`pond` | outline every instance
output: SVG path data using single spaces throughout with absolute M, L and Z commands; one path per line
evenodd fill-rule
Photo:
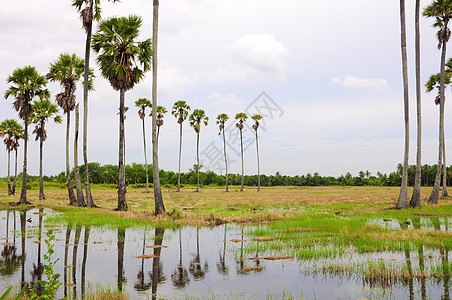
M 42 256 L 48 251 L 45 241 L 47 229 L 53 229 L 55 235 L 53 260 L 58 259 L 54 271 L 59 274 L 62 285 L 57 292 L 57 298 L 67 297 L 81 299 L 95 291 L 103 290 L 107 291 L 122 290 L 132 299 L 327 299 L 356 299 L 360 298 L 385 299 L 450 299 L 450 255 L 448 249 L 430 249 L 423 247 L 408 247 L 403 252 L 357 253 L 352 247 L 330 252 L 337 254 L 315 259 L 300 259 L 285 257 L 286 253 L 270 253 L 265 246 L 266 240 L 254 240 L 249 234 L 257 227 L 228 224 L 211 228 L 182 227 L 178 229 L 148 228 L 144 227 L 111 229 L 80 226 L 70 227 L 63 225 L 48 227 L 45 221 L 53 212 L 41 208 L 25 211 L 0 211 L 0 293 L 11 285 L 18 286 L 22 283 L 32 284 L 46 277 L 42 265 L 47 263 Z M 449 220 L 442 220 L 439 225 L 442 230 L 448 231 Z M 426 220 L 421 223 L 435 231 L 435 224 Z M 386 224 L 391 222 L 378 220 L 374 223 Z

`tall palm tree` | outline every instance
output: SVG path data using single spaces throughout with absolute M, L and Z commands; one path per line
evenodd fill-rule
M 439 133 L 439 145 L 437 169 L 435 179 L 434 187 L 428 201 L 431 203 L 438 204 L 440 181 L 441 177 L 442 159 L 444 139 L 444 105 L 445 75 L 446 49 L 447 43 L 450 37 L 449 21 L 452 16 L 452 0 L 434 0 L 431 4 L 424 9 L 423 15 L 427 17 L 431 17 L 435 18 L 434 27 L 438 27 L 437 37 L 439 42 L 437 48 L 442 50 L 441 56 L 440 71 L 440 110 Z
M 160 129 L 160 128 L 164 123 L 164 114 L 167 113 L 167 109 L 165 107 L 161 106 L 157 106 L 157 116 L 156 120 L 157 130 L 157 140 L 158 140 Z
M 225 131 L 224 129 L 225 123 L 229 118 L 230 117 L 226 114 L 224 113 L 217 115 L 217 119 L 216 124 L 219 124 L 219 130 L 220 130 L 218 135 L 220 135 L 222 131 L 223 132 L 223 136 L 224 152 L 225 167 L 226 187 L 226 192 L 228 192 L 228 172 L 227 165 L 228 167 L 227 160 L 226 150 Z
M 180 125 L 180 133 L 179 158 L 178 179 L 178 183 L 177 192 L 180 192 L 180 178 L 181 160 L 182 138 L 182 124 L 184 120 L 188 117 L 188 113 L 190 109 L 190 106 L 186 105 L 186 101 L 178 100 L 180 101 L 175 102 L 173 106 L 172 113 L 173 116 L 177 118 L 177 121 Z
M 47 132 L 45 128 L 46 123 L 48 119 L 52 119 L 56 123 L 61 123 L 62 119 L 59 113 L 57 105 L 53 104 L 48 100 L 43 100 L 37 101 L 35 100 L 32 105 L 33 113 L 29 116 L 32 123 L 36 124 L 35 128 L 33 132 L 36 136 L 35 141 L 39 139 L 40 145 L 40 166 L 39 175 L 40 183 L 39 200 L 44 200 L 45 198 L 43 186 L 43 143 L 47 138 Z
M 421 175 L 422 162 L 421 161 L 421 148 L 422 134 L 421 111 L 421 92 L 420 69 L 420 27 L 419 23 L 420 15 L 420 0 L 416 0 L 415 9 L 415 44 L 416 78 L 417 118 L 417 147 L 416 164 L 415 179 L 413 189 L 413 193 L 410 202 L 410 207 L 420 207 L 420 197 Z
M 14 119 L 6 119 L 0 123 L 0 137 L 4 137 L 4 143 L 6 147 L 8 154 L 8 195 L 12 195 L 13 194 L 11 186 L 10 173 L 10 154 L 13 149 L 14 151 L 15 141 L 15 136 L 19 134 L 23 130 L 21 125 Z
M 47 81 L 44 76 L 40 75 L 33 66 L 25 66 L 27 67 L 15 69 L 11 75 L 7 79 L 7 84 L 12 84 L 7 90 L 5 94 L 5 99 L 12 95 L 15 98 L 14 107 L 18 113 L 20 118 L 24 120 L 24 155 L 22 181 L 22 187 L 19 204 L 32 204 L 27 201 L 27 192 L 26 188 L 27 176 L 27 168 L 28 130 L 29 118 L 33 110 L 31 103 L 34 98 L 38 96 L 41 100 L 50 98 L 50 94 L 46 87 Z
M 14 151 L 15 151 L 15 171 L 14 180 L 12 188 L 12 195 L 15 195 L 16 184 L 17 180 L 18 166 L 18 147 L 20 146 L 19 141 L 20 139 L 24 139 L 24 130 L 22 126 L 20 126 L 20 131 L 14 134 L 13 138 L 14 140 L 14 142 L 12 146 Z
M 256 114 L 251 117 L 255 122 L 252 127 L 255 131 L 256 135 L 256 143 L 257 157 L 258 175 L 258 186 L 257 191 L 260 191 L 260 165 L 259 156 L 258 137 L 258 133 L 257 131 L 259 127 L 259 120 L 263 119 L 262 115 L 260 115 Z
M 238 120 L 238 123 L 236 123 L 236 127 L 239 128 L 240 133 L 241 149 L 241 156 L 242 168 L 242 172 L 241 187 L 240 191 L 243 192 L 244 180 L 244 160 L 243 139 L 243 135 L 242 131 L 244 127 L 244 123 L 248 117 L 246 114 L 246 113 L 241 112 L 243 113 L 237 113 L 235 117 L 236 120 Z
M 402 176 L 402 182 L 399 195 L 398 202 L 396 208 L 403 209 L 407 208 L 407 196 L 408 174 L 408 167 L 409 145 L 409 108 L 408 85 L 407 56 L 406 43 L 406 33 L 405 10 L 405 0 L 400 0 L 400 10 L 401 32 L 401 41 L 402 63 L 402 70 L 404 93 L 404 109 L 405 131 L 405 148 L 403 165 Z
M 206 115 L 204 110 L 199 109 L 195 109 L 189 118 L 190 126 L 193 127 L 197 135 L 197 187 L 196 192 L 199 192 L 199 172 L 200 168 L 199 157 L 199 135 L 202 123 L 206 126 L 208 125 L 208 121 L 209 119 Z
M 145 192 L 149 194 L 149 186 L 148 171 L 147 156 L 146 145 L 145 124 L 145 118 L 146 114 L 145 112 L 146 108 L 152 108 L 152 102 L 145 98 L 141 98 L 135 101 L 135 106 L 140 108 L 138 111 L 139 118 L 142 120 L 143 144 L 144 146 L 145 169 L 146 173 L 146 188 Z
M 88 121 L 88 93 L 90 89 L 90 78 L 89 76 L 90 70 L 89 66 L 90 62 L 91 38 L 93 21 L 99 21 L 101 18 L 101 13 L 100 0 L 73 0 L 72 5 L 79 13 L 82 22 L 82 26 L 85 30 L 86 34 L 85 51 L 85 55 L 84 62 L 85 60 L 84 77 L 84 102 L 83 139 L 83 153 L 85 172 L 85 184 L 86 202 L 89 207 L 96 207 L 92 198 L 89 179 L 89 172 L 87 152 L 87 137 L 88 131 L 87 127 Z M 120 0 L 107 0 L 114 3 Z
M 152 112 L 152 132 L 153 154 L 153 179 L 155 210 L 155 216 L 164 213 L 165 211 L 161 189 L 160 182 L 158 160 L 158 146 L 157 123 L 157 109 L 158 105 L 157 94 L 157 67 L 158 61 L 157 57 L 158 33 L 159 4 L 159 0 L 153 0 L 153 7 L 152 44 L 153 48 L 152 55 L 152 101 L 153 105 Z
M 79 124 L 79 103 L 77 103 L 75 107 L 75 127 L 74 148 L 74 173 L 76 182 L 77 202 L 78 206 L 81 207 L 85 207 L 87 206 L 84 198 L 80 176 L 78 157 L 78 150 L 79 150 L 78 146 Z
M 56 82 L 60 83 L 62 91 L 56 95 L 56 104 L 62 108 L 64 114 L 66 114 L 66 180 L 70 205 L 76 205 L 77 201 L 73 189 L 69 159 L 69 147 L 70 125 L 70 115 L 76 104 L 76 85 L 84 75 L 85 69 L 85 61 L 74 54 L 62 53 L 55 62 L 51 63 L 46 78 L 52 82 Z M 93 71 L 92 68 L 89 72 L 89 89 L 93 90 Z M 77 194 L 79 199 L 83 196 L 81 191 L 77 190 Z M 79 166 L 73 166 L 76 168 Z
M 118 201 L 117 210 L 127 210 L 125 170 L 124 161 L 124 130 L 125 92 L 131 89 L 144 77 L 144 73 L 151 68 L 150 62 L 151 58 L 151 40 L 147 39 L 140 42 L 136 41 L 142 22 L 140 17 L 131 15 L 130 17 L 110 18 L 102 21 L 97 31 L 93 36 L 93 50 L 98 54 L 97 61 L 103 77 L 108 79 L 113 89 L 120 91 L 119 142 Z
M 430 92 L 437 88 L 438 93 L 434 101 L 436 105 L 440 105 L 440 85 L 441 73 L 432 74 L 426 84 L 426 92 Z M 445 135 L 445 130 L 443 127 L 443 135 L 442 140 L 443 138 L 442 153 L 443 157 L 442 161 L 443 161 L 442 167 L 443 171 L 443 176 L 442 183 L 443 185 L 442 196 L 445 197 L 448 195 L 447 190 L 447 173 L 446 166 Z M 450 60 L 446 63 L 445 76 L 445 86 L 451 85 L 452 65 L 452 59 L 448 59 Z M 445 94 L 444 96 L 444 108 L 445 106 Z

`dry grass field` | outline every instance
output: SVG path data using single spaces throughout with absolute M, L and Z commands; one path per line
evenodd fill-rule
M 38 189 L 28 190 L 28 199 L 36 206 L 42 205 L 75 214 L 79 213 L 84 215 L 97 214 L 111 215 L 151 221 L 168 221 L 179 223 L 197 225 L 228 222 L 260 222 L 281 219 L 307 212 L 314 213 L 371 214 L 394 207 L 398 199 L 399 187 L 342 187 L 338 186 L 320 187 L 263 187 L 259 193 L 253 188 L 248 188 L 241 192 L 235 187 L 230 188 L 230 192 L 225 192 L 223 188 L 204 187 L 200 192 L 195 192 L 194 188 L 186 187 L 179 193 L 173 188 L 163 188 L 164 203 L 168 214 L 157 218 L 153 215 L 154 211 L 153 192 L 144 193 L 144 189 L 127 188 L 127 201 L 129 209 L 126 213 L 113 211 L 117 205 L 117 195 L 115 189 L 94 186 L 92 190 L 93 197 L 98 209 L 76 208 L 69 208 L 68 203 L 67 191 L 62 188 L 45 188 L 45 194 L 47 199 L 43 201 L 38 201 Z M 449 207 L 452 203 L 452 198 L 440 199 L 440 204 L 436 206 L 428 206 L 425 200 L 422 204 L 423 208 L 416 210 L 408 210 L 420 214 L 430 214 L 433 207 L 437 210 L 443 207 Z M 18 202 L 20 191 L 13 197 L 7 195 L 7 190 L 3 186 L 0 190 L 0 201 L 5 204 L 9 202 Z M 422 188 L 422 198 L 428 198 L 431 188 Z

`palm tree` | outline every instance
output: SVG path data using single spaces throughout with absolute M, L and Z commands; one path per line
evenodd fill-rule
M 34 97 L 39 97 L 41 100 L 50 98 L 49 92 L 46 88 L 47 81 L 44 76 L 40 75 L 33 66 L 25 66 L 27 67 L 15 69 L 12 74 L 7 79 L 7 84 L 12 84 L 7 90 L 5 94 L 5 99 L 12 95 L 15 98 L 14 107 L 18 113 L 20 118 L 24 120 L 24 155 L 22 181 L 22 187 L 19 204 L 32 204 L 27 201 L 27 192 L 26 188 L 27 176 L 27 168 L 28 130 L 29 118 L 33 110 L 31 103 Z
M 238 120 L 238 123 L 236 123 L 236 127 L 239 128 L 240 133 L 241 147 L 241 154 L 242 170 L 242 174 L 241 187 L 240 191 L 243 192 L 244 180 L 244 163 L 243 137 L 242 131 L 244 127 L 244 123 L 248 117 L 246 114 L 246 113 L 241 112 L 243 113 L 237 113 L 235 117 L 236 120 Z
M 225 166 L 226 188 L 226 192 L 228 192 L 228 176 L 227 161 L 226 148 L 225 133 L 224 126 L 225 122 L 229 119 L 229 116 L 227 114 L 223 113 L 219 115 L 218 114 L 216 124 L 219 124 L 219 130 L 220 130 L 218 135 L 220 135 L 223 130 L 223 136 L 224 152 Z
M 153 179 L 155 210 L 155 215 L 163 214 L 165 210 L 160 184 L 159 170 L 158 163 L 158 148 L 157 125 L 157 109 L 158 105 L 157 96 L 157 62 L 158 28 L 159 6 L 159 0 L 153 0 L 153 8 L 152 45 L 153 49 L 152 54 L 152 101 L 153 105 L 152 112 L 152 132 L 153 154 Z
M 259 127 L 259 120 L 263 119 L 262 115 L 260 115 L 256 114 L 251 117 L 255 122 L 252 127 L 255 131 L 256 135 L 256 141 L 257 157 L 258 175 L 258 186 L 257 191 L 260 191 L 260 171 L 259 154 L 258 139 L 258 135 L 257 131 Z
M 199 160 L 199 135 L 202 122 L 206 126 L 208 125 L 208 121 L 209 119 L 206 115 L 204 110 L 199 109 L 195 109 L 189 118 L 191 128 L 192 127 L 193 127 L 197 135 L 197 187 L 196 192 L 199 192 L 199 171 L 200 167 Z
M 18 158 L 18 147 L 20 146 L 19 141 L 20 139 L 24 139 L 24 130 L 22 126 L 20 126 L 20 130 L 13 135 L 13 138 L 14 142 L 12 146 L 12 148 L 15 152 L 15 171 L 14 180 L 12 188 L 12 195 L 15 195 L 16 184 L 17 180 Z
M 145 162 L 146 180 L 146 193 L 149 193 L 149 186 L 148 173 L 147 156 L 146 145 L 145 124 L 145 116 L 146 116 L 145 112 L 146 108 L 152 108 L 152 102 L 145 98 L 141 98 L 135 101 L 135 106 L 140 108 L 138 111 L 139 118 L 142 120 L 142 129 L 143 135 L 144 153 Z
M 405 130 L 405 149 L 403 166 L 402 175 L 402 182 L 398 202 L 396 207 L 399 209 L 403 209 L 407 208 L 407 195 L 408 173 L 409 140 L 409 108 L 408 85 L 407 56 L 406 43 L 406 35 L 405 12 L 405 0 L 400 0 L 400 10 L 401 32 L 401 41 L 402 63 L 403 82 L 404 92 L 404 108 Z
M 180 125 L 180 135 L 179 156 L 179 160 L 178 179 L 178 183 L 177 192 L 180 192 L 180 178 L 181 160 L 182 138 L 182 124 L 184 120 L 188 117 L 188 113 L 191 107 L 187 105 L 185 101 L 180 100 L 173 104 L 172 115 L 177 118 L 177 121 Z
M 85 184 L 86 202 L 89 207 L 96 207 L 92 198 L 89 180 L 89 174 L 87 152 L 87 135 L 88 113 L 88 92 L 90 89 L 90 79 L 89 75 L 90 71 L 89 65 L 90 61 L 91 39 L 93 21 L 99 21 L 101 18 L 101 13 L 100 0 L 73 0 L 72 4 L 79 13 L 82 21 L 82 25 L 86 33 L 85 53 L 84 80 L 84 102 L 83 147 L 83 152 L 85 171 Z M 107 0 L 114 3 L 120 0 Z
M 440 87 L 441 73 L 432 74 L 426 84 L 426 92 L 430 92 L 437 88 L 438 93 L 434 101 L 436 105 L 440 105 Z M 448 195 L 447 190 L 447 173 L 446 168 L 445 135 L 445 131 L 443 127 L 443 141 L 442 150 L 443 160 L 442 158 L 443 163 L 442 167 L 443 171 L 443 178 L 442 182 L 443 186 L 442 196 L 445 197 Z M 446 63 L 445 76 L 445 86 L 451 85 L 452 65 L 452 59 L 448 59 L 450 60 Z M 443 100 L 445 101 L 445 95 Z M 444 104 L 445 107 L 445 102 Z
M 131 15 L 130 17 L 110 18 L 101 22 L 97 31 L 93 36 L 93 50 L 98 53 L 97 62 L 100 68 L 102 76 L 109 81 L 114 90 L 119 90 L 120 94 L 119 143 L 118 200 L 118 205 L 117 210 L 127 210 L 125 170 L 124 161 L 124 130 L 125 92 L 131 89 L 144 77 L 144 73 L 150 69 L 151 51 L 151 40 L 147 39 L 141 42 L 136 42 L 142 22 L 140 17 Z
M 15 136 L 19 134 L 23 129 L 21 125 L 14 119 L 6 119 L 0 123 L 0 137 L 4 137 L 4 141 L 8 155 L 8 196 L 13 194 L 11 186 L 10 173 L 10 154 L 13 149 L 14 151 L 15 141 Z
M 82 186 L 80 176 L 79 166 L 78 159 L 78 146 L 79 124 L 79 103 L 77 103 L 75 107 L 75 127 L 74 148 L 74 173 L 76 182 L 77 202 L 78 206 L 81 207 L 87 207 L 82 190 Z
M 157 140 L 158 140 L 160 129 L 160 128 L 164 123 L 164 119 L 163 121 L 164 115 L 166 112 L 167 114 L 167 110 L 165 107 L 161 106 L 157 106 L 157 116 L 156 120 L 157 130 Z
M 32 105 L 33 113 L 29 116 L 32 123 L 36 124 L 35 128 L 33 132 L 36 136 L 35 141 L 39 139 L 40 145 L 40 168 L 39 175 L 40 183 L 39 200 L 44 200 L 45 198 L 43 186 L 43 143 L 47 138 L 47 132 L 45 128 L 46 123 L 49 118 L 53 119 L 54 123 L 61 123 L 62 119 L 60 115 L 58 115 L 58 106 L 52 103 L 48 100 L 43 100 L 37 101 L 35 100 Z
M 416 77 L 417 117 L 417 147 L 416 164 L 415 179 L 413 189 L 413 193 L 409 205 L 414 208 L 420 206 L 420 193 L 422 164 L 421 159 L 421 148 L 422 134 L 421 111 L 421 92 L 420 69 L 420 27 L 419 23 L 420 15 L 420 0 L 416 0 L 415 9 L 415 43 Z
M 55 62 L 51 63 L 46 78 L 53 82 L 59 82 L 62 90 L 59 94 L 56 95 L 56 101 L 66 115 L 66 180 L 70 205 L 76 205 L 77 201 L 74 193 L 71 179 L 71 175 L 69 159 L 69 146 L 70 124 L 70 115 L 76 104 L 76 96 L 75 94 L 77 82 L 81 79 L 85 71 L 85 61 L 74 54 L 61 53 Z M 93 71 L 92 68 L 89 72 L 89 89 L 93 90 Z M 83 195 L 82 191 L 77 190 L 77 195 L 80 200 Z M 79 166 L 73 166 L 76 168 Z
M 438 42 L 438 49 L 442 50 L 441 56 L 440 73 L 440 111 L 439 134 L 439 141 L 438 160 L 434 186 L 428 202 L 431 203 L 438 204 L 440 181 L 441 177 L 442 159 L 444 139 L 444 105 L 445 75 L 446 49 L 447 43 L 450 37 L 450 30 L 448 27 L 449 21 L 452 16 L 452 0 L 434 0 L 431 4 L 424 9 L 423 15 L 427 17 L 431 17 L 435 18 L 434 27 L 439 27 L 437 34 Z

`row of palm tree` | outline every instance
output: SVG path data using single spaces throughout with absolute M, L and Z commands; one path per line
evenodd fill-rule
M 18 154 L 17 149 L 18 151 L 19 143 L 20 139 L 23 139 L 24 130 L 22 126 L 14 119 L 6 119 L 0 123 L 0 137 L 4 137 L 4 142 L 8 155 L 8 164 L 7 162 L 8 168 L 8 195 L 14 195 L 15 193 L 17 174 Z M 14 182 L 11 187 L 10 165 L 10 161 L 11 151 L 15 151 L 15 171 Z
M 447 192 L 445 162 L 445 158 L 444 135 L 444 120 L 445 86 L 447 83 L 446 68 L 446 53 L 447 43 L 450 37 L 449 21 L 452 17 L 452 0 L 433 0 L 431 4 L 424 8 L 423 16 L 435 19 L 433 26 L 437 28 L 438 48 L 441 52 L 440 73 L 436 77 L 436 82 L 439 78 L 439 94 L 435 101 L 439 106 L 439 133 L 438 160 L 434 186 L 428 201 L 428 203 L 438 204 L 439 193 L 441 182 L 441 172 L 444 171 L 443 180 L 443 190 L 442 197 L 447 196 Z M 402 182 L 398 202 L 396 207 L 400 209 L 407 208 L 407 188 L 409 144 L 409 110 L 408 87 L 407 55 L 405 13 L 405 0 L 400 0 L 401 41 L 402 57 L 402 68 L 404 92 L 405 135 L 405 150 L 402 177 Z M 422 138 L 421 113 L 420 52 L 420 31 L 419 27 L 420 11 L 420 0 L 416 0 L 415 19 L 415 41 L 416 63 L 416 84 L 417 106 L 417 146 L 416 169 L 415 182 L 412 196 L 409 204 L 412 208 L 420 206 L 421 153 L 421 142 Z M 427 82 L 427 90 L 432 89 Z

